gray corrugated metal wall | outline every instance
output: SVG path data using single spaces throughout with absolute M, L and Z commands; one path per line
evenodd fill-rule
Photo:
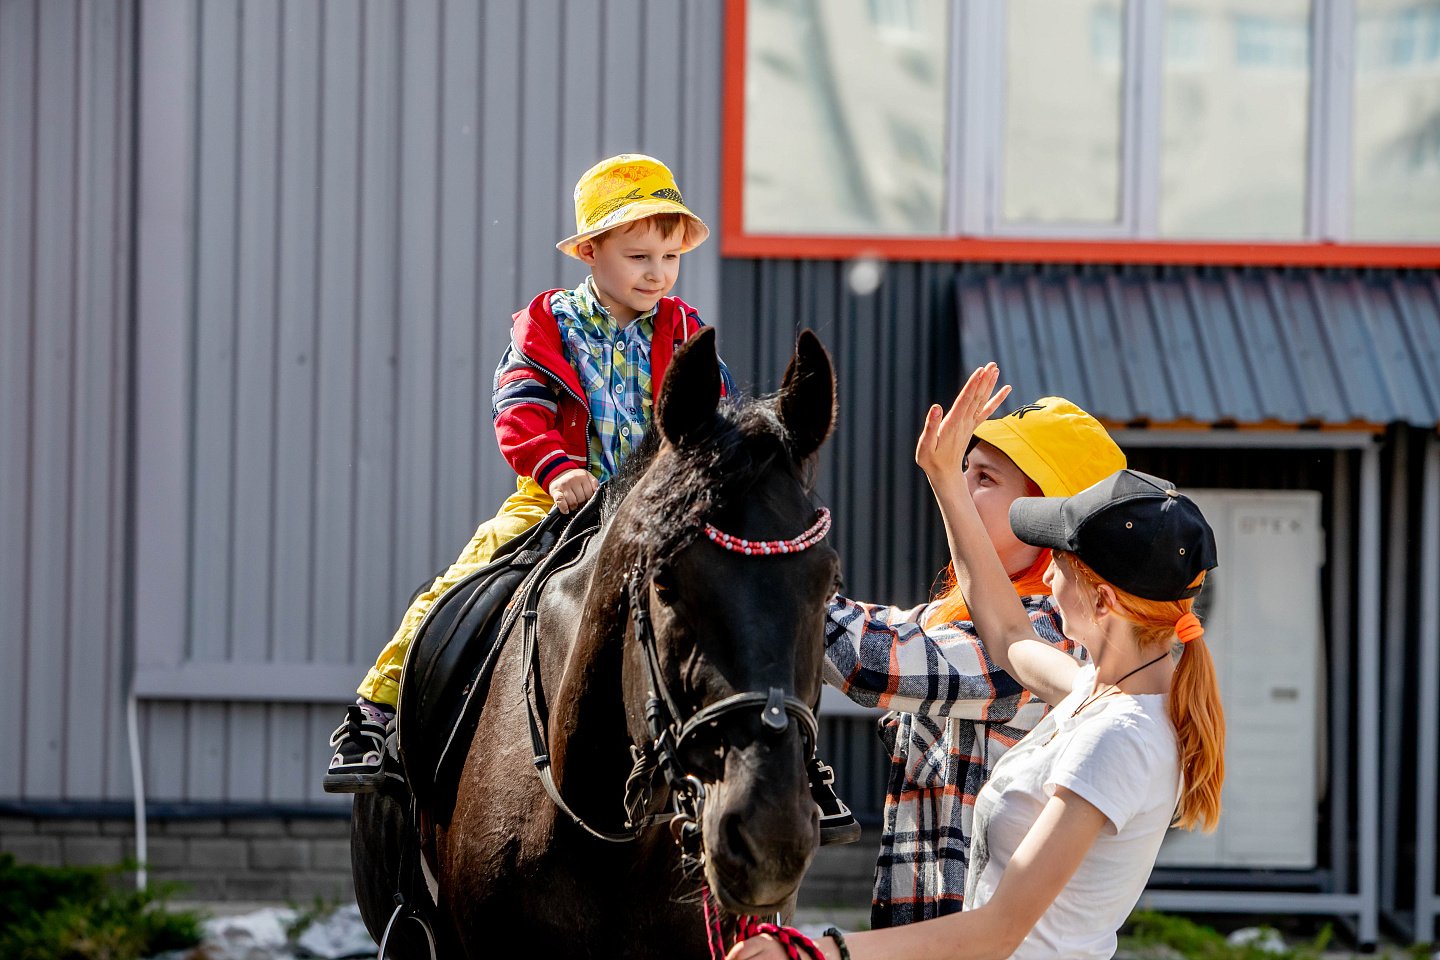
M 552 249 L 574 224 L 569 192 L 578 173 L 603 155 L 638 149 L 670 161 L 696 210 L 718 213 L 721 7 L 713 3 L 573 2 L 248 2 L 233 4 L 154 2 L 145 9 L 185 22 L 191 57 L 154 66 L 193 94 L 171 111 L 188 129 L 156 163 L 187 174 L 189 210 L 156 230 L 171 230 L 187 253 L 185 298 L 169 319 L 142 327 L 140 350 L 184 350 L 169 362 L 189 376 L 180 431 L 152 438 L 185 467 L 182 502 L 140 484 L 139 523 L 154 517 L 175 536 L 141 546 L 139 589 L 159 595 L 173 578 L 187 606 L 176 638 L 173 618 L 139 619 L 140 687 L 172 700 L 147 708 L 150 794 L 188 799 L 340 802 L 317 791 L 335 708 L 306 702 L 345 695 L 386 638 L 413 586 L 453 558 L 478 519 L 492 511 L 513 480 L 494 447 L 488 416 L 489 380 L 513 311 L 542 288 L 577 282 L 584 270 Z M 680 291 L 702 305 L 716 301 L 718 255 L 714 244 L 687 259 Z M 160 233 L 140 238 L 142 283 L 150 252 L 168 249 Z M 635 56 L 591 57 L 575 51 L 632 48 Z
M 447 562 L 512 481 L 489 432 L 488 384 L 512 311 L 539 289 L 578 281 L 584 269 L 552 250 L 574 223 L 569 191 L 581 170 L 604 155 L 638 149 L 671 162 L 694 209 L 718 222 L 722 4 L 584 0 L 332 0 L 71 2 L 0 0 L 0 471 L 7 575 L 0 577 L 0 655 L 20 677 L 21 696 L 0 698 L 0 723 L 23 732 L 19 762 L 0 762 L 0 798 L 86 800 L 128 797 L 123 715 L 127 524 L 134 528 L 133 600 L 148 794 L 161 800 L 328 801 L 317 790 L 334 706 L 375 654 L 416 582 Z M 713 319 L 719 294 L 718 243 L 688 257 L 679 291 Z M 128 323 L 132 211 L 135 300 L 133 339 Z M 132 342 L 136 428 L 126 433 Z M 133 442 L 136 476 L 128 489 L 124 469 Z
M 0 715 L 6 748 L 0 756 L 0 797 L 111 795 L 128 787 L 121 695 L 127 426 L 129 281 L 128 258 L 132 49 L 130 5 L 119 2 L 4 0 L 0 4 L 0 545 L 0 659 L 8 678 Z

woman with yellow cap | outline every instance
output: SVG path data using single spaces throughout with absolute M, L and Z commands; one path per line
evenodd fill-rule
M 827 621 L 827 680 L 860 704 L 892 711 L 881 721 L 881 734 L 891 753 L 872 905 L 872 927 L 896 926 L 962 910 L 975 797 L 1001 756 L 1041 719 L 1048 707 L 985 657 L 964 595 L 951 574 L 941 595 L 911 610 L 835 597 Z M 993 549 L 1038 633 L 1061 650 L 1083 660 L 1086 651 L 1064 635 L 1044 573 L 1050 563 L 1050 551 L 1020 542 L 1008 528 L 1008 508 L 1021 496 L 1070 496 L 1127 464 L 1123 453 L 1098 421 L 1070 400 L 1047 396 L 978 427 L 961 468 Z

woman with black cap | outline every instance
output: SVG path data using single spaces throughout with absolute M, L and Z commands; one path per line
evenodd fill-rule
M 1116 951 L 1116 933 L 1143 891 L 1168 827 L 1213 829 L 1217 821 L 1223 772 L 1224 723 L 1212 661 L 1192 606 L 1208 570 L 1216 566 L 1214 535 L 1195 504 L 1160 478 L 1125 469 L 1070 497 L 1018 499 L 1010 509 L 1011 528 L 1020 540 L 1055 551 L 1047 576 L 1068 637 L 1085 644 L 1092 661 L 1083 665 L 1038 637 L 995 554 L 959 468 L 970 437 L 1008 395 L 1008 385 L 997 391 L 998 369 L 992 364 L 975 370 L 948 413 L 932 407 L 915 453 L 940 503 L 955 567 L 988 656 L 1037 696 L 1057 706 L 1000 761 L 977 799 L 964 912 L 908 925 L 846 936 L 834 931 L 816 944 L 826 958 L 1108 958 Z M 759 937 L 735 946 L 728 960 L 786 956 L 780 944 Z

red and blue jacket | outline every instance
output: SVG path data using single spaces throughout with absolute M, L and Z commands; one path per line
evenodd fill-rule
M 548 290 L 535 297 L 527 308 L 513 314 L 511 340 L 496 371 L 492 394 L 494 425 L 502 454 L 518 475 L 532 477 L 543 489 L 565 469 L 588 467 L 590 412 L 585 392 L 565 353 L 559 326 L 550 306 L 552 297 L 561 290 Z M 663 297 L 657 305 L 650 351 L 651 383 L 659 387 L 675 350 L 704 326 L 696 310 L 677 297 Z M 733 395 L 733 384 L 722 363 L 722 395 Z

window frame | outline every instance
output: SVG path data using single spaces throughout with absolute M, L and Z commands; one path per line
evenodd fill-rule
M 973 0 L 953 4 L 950 25 L 951 62 L 967 64 L 950 75 L 947 116 L 946 206 L 942 235 L 904 237 L 848 234 L 750 233 L 744 227 L 745 88 L 747 0 L 726 0 L 722 135 L 721 253 L 731 257 L 802 259 L 846 259 L 859 256 L 926 261 L 1118 262 L 1144 264 L 1220 264 L 1270 266 L 1440 268 L 1440 244 L 1419 242 L 1350 243 L 1351 203 L 1350 179 L 1354 66 L 1352 51 L 1355 17 L 1353 0 L 1313 0 L 1305 240 L 1168 240 L 1158 237 L 1163 35 L 1163 9 L 1155 0 L 1122 0 L 1123 83 L 1120 208 L 1119 226 L 1000 223 L 1004 72 L 999 67 L 1000 47 L 992 41 L 1004 24 L 1004 0 Z

